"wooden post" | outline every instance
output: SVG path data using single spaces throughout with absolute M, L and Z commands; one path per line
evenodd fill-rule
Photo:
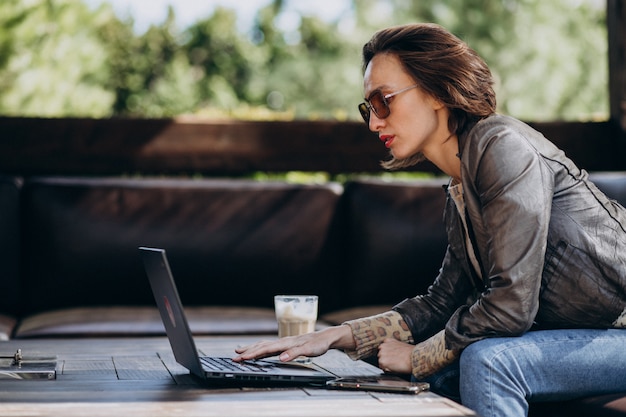
M 608 37 L 609 81 L 610 118 L 615 122 L 618 122 L 622 132 L 626 131 L 626 21 L 626 6 L 623 0 L 607 0 L 607 25 Z

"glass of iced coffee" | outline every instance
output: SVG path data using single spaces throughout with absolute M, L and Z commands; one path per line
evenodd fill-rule
M 315 330 L 318 308 L 318 296 L 312 295 L 277 295 L 274 297 L 276 318 L 277 318 L 279 332 L 278 333 L 279 337 L 292 336 L 313 332 Z

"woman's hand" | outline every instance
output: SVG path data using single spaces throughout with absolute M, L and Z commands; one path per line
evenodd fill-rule
M 378 363 L 380 368 L 387 373 L 408 374 L 412 374 L 412 353 L 415 346 L 392 338 L 384 340 L 379 346 L 378 351 Z
M 277 355 L 281 361 L 289 361 L 300 356 L 312 357 L 322 355 L 332 348 L 353 349 L 355 345 L 350 327 L 346 325 L 342 325 L 324 329 L 320 331 L 297 336 L 286 337 L 271 341 L 261 341 L 251 345 L 236 348 L 235 350 L 238 355 L 232 359 L 239 362 L 246 360 L 257 359 Z

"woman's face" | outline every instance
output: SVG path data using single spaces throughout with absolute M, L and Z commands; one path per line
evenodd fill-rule
M 448 129 L 448 111 L 443 105 L 417 87 L 409 89 L 387 99 L 390 112 L 388 117 L 380 118 L 370 110 L 369 129 L 378 133 L 380 139 L 396 159 L 405 159 L 420 152 L 428 159 L 431 152 L 436 152 L 440 144 L 450 137 L 450 133 Z M 364 76 L 364 92 L 366 98 L 370 98 L 373 92 L 380 91 L 383 96 L 394 93 L 416 84 L 415 80 L 405 71 L 398 57 L 393 54 L 378 54 L 371 60 L 366 68 Z

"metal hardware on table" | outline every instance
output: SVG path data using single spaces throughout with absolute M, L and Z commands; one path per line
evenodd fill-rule
M 20 367 L 22 365 L 23 357 L 21 349 L 17 349 L 16 353 L 14 355 L 10 356 L 1 356 L 0 354 L 0 359 L 13 359 L 13 361 L 11 365 Z

